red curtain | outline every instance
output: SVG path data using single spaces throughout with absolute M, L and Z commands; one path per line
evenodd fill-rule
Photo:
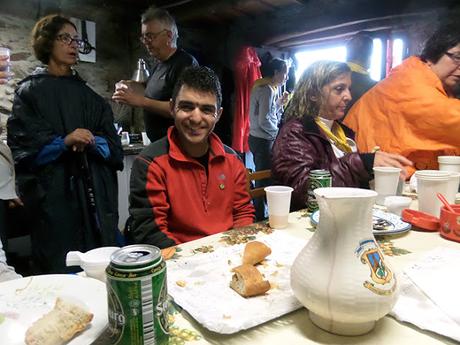
M 249 148 L 248 143 L 249 125 L 250 92 L 255 80 L 261 78 L 261 74 L 260 69 L 261 63 L 254 48 L 250 47 L 243 47 L 237 55 L 234 66 L 235 88 L 235 105 L 233 121 L 233 129 L 232 148 L 239 152 L 248 152 Z

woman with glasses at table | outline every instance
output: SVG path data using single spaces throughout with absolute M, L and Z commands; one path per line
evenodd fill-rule
M 75 25 L 68 19 L 59 15 L 49 15 L 39 20 L 32 31 L 32 44 L 35 55 L 46 67 L 37 68 L 32 74 L 21 81 L 15 93 L 12 116 L 8 120 L 8 143 L 12 151 L 15 163 L 18 189 L 27 214 L 31 233 L 33 262 L 36 273 L 60 273 L 68 271 L 65 265 L 66 252 L 73 250 L 86 251 L 100 246 L 115 245 L 118 230 L 117 171 L 122 169 L 122 148 L 113 124 L 113 115 L 107 102 L 88 87 L 73 68 L 78 60 L 78 51 L 85 43 L 79 38 Z
M 409 172 L 409 176 L 417 169 L 438 169 L 437 157 L 443 155 L 460 155 L 460 100 L 454 97 L 460 85 L 460 25 L 456 22 L 442 25 L 427 41 L 420 56 L 412 56 L 391 71 L 389 75 L 357 101 L 346 116 L 344 123 L 356 132 L 356 137 L 359 150 L 367 151 L 378 145 L 383 150 L 399 153 L 414 162 L 414 167 Z

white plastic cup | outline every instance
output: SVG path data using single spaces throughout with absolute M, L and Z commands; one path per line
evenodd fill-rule
M 385 198 L 385 200 L 384 204 L 386 207 L 388 212 L 401 216 L 402 210 L 409 207 L 412 201 L 413 200 L 409 197 L 399 196 L 390 196 Z
M 7 59 L 3 61 L 7 63 L 6 64 L 5 66 L 0 66 L 0 71 L 5 72 L 10 72 L 10 49 L 5 47 L 0 47 L 0 56 L 3 57 L 7 57 Z M 5 79 L 9 79 L 11 77 L 9 77 Z
M 265 189 L 268 207 L 269 219 L 269 223 L 271 228 L 281 229 L 288 227 L 288 220 L 290 208 L 291 195 L 293 190 L 293 188 L 286 186 L 271 186 L 263 188 Z
M 444 171 L 460 172 L 460 156 L 438 156 L 439 170 Z
M 151 142 L 146 133 L 147 132 L 142 132 L 141 135 L 142 133 L 142 138 L 143 144 L 144 146 L 148 146 Z
M 128 85 L 125 85 L 127 84 L 121 81 L 115 84 L 115 91 L 118 91 L 122 89 L 128 89 Z
M 378 194 L 376 200 L 376 204 L 383 205 L 387 196 L 393 196 L 397 194 L 397 191 L 401 169 L 394 167 L 373 167 L 374 175 L 374 189 Z
M 442 205 L 436 194 L 440 193 L 446 196 L 449 188 L 449 181 L 451 173 L 447 171 L 431 170 L 420 170 L 415 172 L 417 180 L 417 190 L 419 211 L 428 213 L 436 217 L 440 217 L 440 209 Z
M 450 174 L 448 184 L 448 189 L 445 196 L 447 200 L 450 204 L 455 204 L 456 199 L 456 195 L 459 189 L 460 181 L 460 173 L 456 172 L 450 172 Z
M 126 132 L 124 130 L 121 134 L 121 144 L 124 146 L 128 146 L 130 142 L 129 133 L 130 132 Z

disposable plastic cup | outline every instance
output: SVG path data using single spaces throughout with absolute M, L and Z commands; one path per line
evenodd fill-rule
M 456 196 L 457 193 L 459 189 L 460 179 L 460 173 L 456 172 L 450 172 L 450 174 L 448 184 L 448 189 L 445 196 L 449 203 L 451 204 L 455 204 Z
M 436 195 L 438 192 L 446 196 L 449 188 L 449 181 L 451 173 L 447 171 L 431 170 L 420 170 L 415 172 L 417 180 L 417 188 L 419 211 L 425 212 L 439 218 L 440 214 L 441 202 Z
M 460 156 L 438 156 L 439 170 L 444 171 L 460 172 Z
M 124 146 L 126 146 L 130 144 L 129 132 L 122 132 L 121 135 L 121 144 Z
M 144 146 L 148 146 L 151 143 L 150 140 L 147 135 L 146 132 L 142 132 L 142 138 L 143 144 Z
M 397 191 L 401 169 L 394 167 L 373 167 L 374 175 L 374 189 L 378 194 L 376 199 L 376 203 L 380 205 L 384 205 L 385 199 L 388 196 L 393 196 L 397 194 Z
M 270 227 L 278 229 L 286 228 L 288 225 L 288 219 L 290 208 L 291 195 L 293 190 L 293 188 L 286 186 L 270 186 L 264 188 L 266 195 L 267 200 L 269 217 L 269 221 Z
M 2 59 L 2 65 L 0 65 L 0 72 L 5 72 L 9 73 L 10 71 L 10 49 L 5 47 L 0 47 L 0 57 L 4 58 L 7 57 L 6 61 Z M 10 76 L 5 76 L 4 79 L 10 79 Z
M 388 212 L 401 216 L 402 210 L 409 207 L 412 201 L 413 200 L 409 197 L 401 196 L 389 196 L 385 198 L 385 202 L 384 203 L 386 207 Z

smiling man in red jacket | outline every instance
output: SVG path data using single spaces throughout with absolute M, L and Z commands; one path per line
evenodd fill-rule
M 170 107 L 176 124 L 169 128 L 167 136 L 151 144 L 136 158 L 131 172 L 130 193 L 130 214 L 132 218 L 130 229 L 131 240 L 136 243 L 147 243 L 163 248 L 189 241 L 237 227 L 253 223 L 254 211 L 246 186 L 245 168 L 234 151 L 223 144 L 213 130 L 222 113 L 221 103 L 222 99 L 219 80 L 213 71 L 206 67 L 190 67 L 184 71 L 174 89 Z

